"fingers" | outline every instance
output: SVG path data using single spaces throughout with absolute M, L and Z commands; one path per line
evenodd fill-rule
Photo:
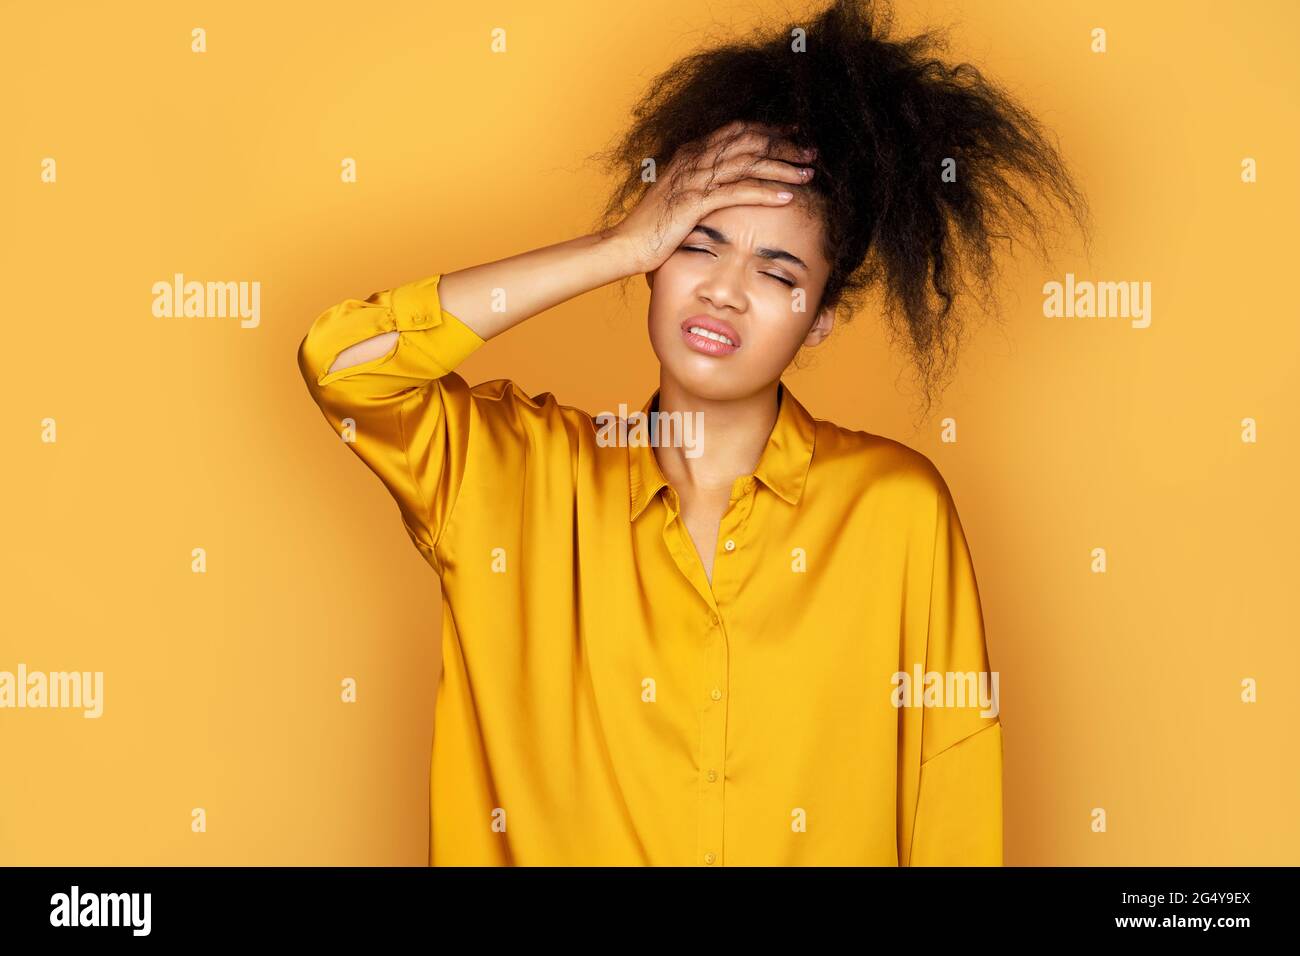
M 804 166 L 774 158 L 753 158 L 752 154 L 744 154 L 732 158 L 717 170 L 699 170 L 694 174 L 695 184 L 701 186 L 732 182 L 747 178 L 774 180 L 799 185 L 811 181 L 815 172 L 811 166 Z
M 783 126 L 748 121 L 736 120 L 716 130 L 707 137 L 708 146 L 730 150 L 738 148 L 750 151 L 762 151 L 773 141 L 784 141 L 787 136 L 794 131 L 794 127 L 788 124 Z
M 793 164 L 809 163 L 817 156 L 816 148 L 801 148 L 783 136 L 793 127 L 779 127 L 742 121 L 735 121 L 720 128 L 708 137 L 704 166 L 721 166 L 738 157 L 762 157 L 780 160 Z
M 787 184 L 756 178 L 748 178 L 718 186 L 703 193 L 699 199 L 699 209 L 701 216 L 720 208 L 736 205 L 761 205 L 778 206 L 788 204 L 793 197 L 793 191 Z
M 715 148 L 724 148 L 729 151 L 739 149 L 743 151 L 762 152 L 770 145 L 774 147 L 783 146 L 798 151 L 789 137 L 797 129 L 792 125 L 779 126 L 738 120 L 716 130 L 708 138 L 709 145 Z

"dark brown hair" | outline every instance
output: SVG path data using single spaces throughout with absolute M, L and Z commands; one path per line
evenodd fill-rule
M 964 322 L 954 304 L 961 290 L 974 291 L 979 304 L 996 313 L 994 240 L 1011 240 L 1023 228 L 1045 256 L 1044 232 L 1054 220 L 1035 211 L 1036 196 L 1062 208 L 1087 236 L 1087 205 L 1064 161 L 1033 116 L 970 63 L 946 64 L 937 55 L 947 41 L 935 31 L 904 39 L 891 38 L 892 10 L 875 0 L 836 0 L 809 20 L 760 29 L 745 39 L 725 41 L 683 58 L 657 77 L 631 112 L 631 124 L 612 147 L 595 155 L 615 177 L 615 187 L 593 231 L 610 229 L 636 205 L 648 184 L 641 179 L 643 160 L 651 157 L 661 170 L 684 150 L 683 175 L 701 157 L 704 136 L 739 119 L 789 131 L 785 139 L 818 149 L 810 189 L 824 227 L 824 253 L 832 268 L 819 304 L 838 306 L 847 321 L 870 293 L 878 291 L 891 337 L 907 351 L 921 380 L 927 412 L 957 350 Z

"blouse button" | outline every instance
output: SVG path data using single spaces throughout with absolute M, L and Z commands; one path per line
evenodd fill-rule
M 716 626 L 719 622 L 719 616 L 715 613 L 711 613 L 710 618 L 711 623 Z
M 721 699 L 722 695 L 721 690 L 715 687 L 712 691 L 711 694 L 712 699 L 716 701 Z
M 707 777 L 710 782 L 715 782 L 717 778 L 717 774 L 716 771 L 712 769 L 708 771 Z
M 734 540 L 728 539 L 725 543 L 725 549 L 728 551 L 733 551 L 736 547 Z
M 705 853 L 705 862 L 710 865 L 714 863 L 716 859 L 716 855 L 712 852 Z

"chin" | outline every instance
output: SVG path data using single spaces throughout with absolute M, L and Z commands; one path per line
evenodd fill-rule
M 685 392 L 701 400 L 719 402 L 741 399 L 752 395 L 769 383 L 767 379 L 738 367 L 722 368 L 720 363 L 704 358 L 699 361 L 691 361 L 697 357 L 692 354 L 685 362 L 673 362 L 663 363 L 663 378 L 676 381 Z

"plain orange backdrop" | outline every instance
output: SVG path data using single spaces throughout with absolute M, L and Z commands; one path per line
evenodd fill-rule
M 1 418 L 6 498 L 0 669 L 104 671 L 104 716 L 57 710 L 0 710 L 0 864 L 416 864 L 427 860 L 429 746 L 438 666 L 439 587 L 378 480 L 339 442 L 307 395 L 294 353 L 312 318 L 338 301 L 576 236 L 587 230 L 608 184 L 585 158 L 610 142 L 649 79 L 699 43 L 813 6 L 746 0 L 634 3 L 155 3 L 8 5 L 0 13 L 2 266 L 7 297 Z M 931 456 L 953 489 L 977 566 L 993 668 L 1001 673 L 1007 864 L 1293 864 L 1300 861 L 1296 615 L 1298 332 L 1293 269 L 1300 80 L 1292 62 L 1300 11 L 1292 2 L 897 2 L 901 27 L 952 26 L 952 50 L 1007 84 L 1052 129 L 1093 205 L 1093 255 L 1067 243 L 1048 264 L 1026 252 L 1005 267 L 1002 322 L 981 326 L 933 419 L 917 428 L 905 364 L 870 313 L 834 335 L 786 380 L 816 416 L 901 440 Z M 611 286 L 565 304 L 494 340 L 458 370 L 473 383 L 503 376 L 592 412 L 642 404 L 658 382 L 645 328 L 646 288 L 637 280 L 626 303 Z M 230 319 L 154 318 L 151 287 L 179 272 L 192 279 L 261 282 L 261 324 L 248 330 Z M 1043 282 L 1079 279 L 1152 282 L 1152 324 L 1042 316 Z M 492 28 L 507 29 L 507 53 L 490 52 Z M 1257 159 L 1258 183 L 1241 182 L 1242 158 Z M 1107 30 L 1107 53 L 1090 52 L 1092 28 Z M 1258 421 L 1258 443 L 1240 441 L 1244 417 Z M 344 678 L 358 680 L 357 703 L 339 701 Z M 1108 573 L 1089 570 L 1095 547 L 1107 549 Z M 358 183 L 340 181 L 343 158 L 357 160 Z M 206 29 L 207 53 L 191 53 L 192 28 Z M 207 549 L 207 573 L 190 571 L 194 547 Z M 944 417 L 956 420 L 958 441 L 939 441 Z M 1240 701 L 1244 678 L 1258 682 L 1258 702 Z M 191 811 L 205 808 L 207 832 L 191 832 Z M 1092 809 L 1106 809 L 1107 832 L 1092 832 Z M 57 183 L 41 182 L 44 159 L 57 161 Z M 57 421 L 57 443 L 40 440 L 45 418 Z

